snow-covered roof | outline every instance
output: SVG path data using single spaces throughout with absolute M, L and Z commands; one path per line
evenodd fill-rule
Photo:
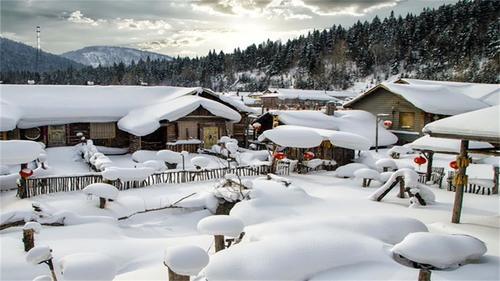
M 252 108 L 247 106 L 241 99 L 242 96 L 238 96 L 234 93 L 235 94 L 229 93 L 222 93 L 210 92 L 214 95 L 220 98 L 220 100 L 232 106 L 238 110 L 242 112 L 251 113 L 256 113 L 256 111 Z
M 140 86 L 91 86 L 69 85 L 0 85 L 0 131 L 8 131 L 17 128 L 29 128 L 38 126 L 62 124 L 81 122 L 109 122 L 122 120 L 119 124 L 120 129 L 141 136 L 151 133 L 159 127 L 159 121 L 164 119 L 173 121 L 186 115 L 199 106 L 203 107 L 215 115 L 234 121 L 239 121 L 240 117 L 237 112 L 220 103 L 195 96 L 205 90 L 201 88 L 192 88 L 161 86 L 148 87 Z
M 269 97 L 276 97 L 283 100 L 290 99 L 310 100 L 323 101 L 337 101 L 338 99 L 334 97 L 335 91 L 315 90 L 291 89 L 270 89 L 270 93 L 262 95 L 262 98 Z
M 429 113 L 448 115 L 455 115 L 499 104 L 500 102 L 500 85 L 496 84 L 481 84 L 423 80 L 409 79 L 409 84 L 384 82 L 378 85 L 345 104 L 344 106 L 350 106 L 359 100 L 373 93 L 377 88 L 383 88 L 401 97 L 422 110 Z
M 500 143 L 500 106 L 498 105 L 479 110 L 445 118 L 429 123 L 423 128 L 423 132 L 435 136 L 455 138 L 459 139 L 480 140 L 498 144 Z
M 429 150 L 441 152 L 460 153 L 460 141 L 458 140 L 449 139 L 433 137 L 426 135 L 419 138 L 408 145 L 410 148 L 418 150 Z M 485 142 L 479 142 L 473 141 L 469 143 L 469 148 L 473 149 L 492 148 L 494 147 L 490 144 Z
M 331 115 L 327 115 L 320 111 L 306 110 L 272 110 L 268 113 L 279 117 L 280 122 L 286 125 L 293 125 L 321 129 L 338 131 L 350 133 L 364 137 L 369 141 L 371 146 L 375 146 L 375 116 L 368 112 L 360 110 L 343 110 L 335 111 L 333 116 Z M 379 145 L 383 146 L 393 144 L 397 142 L 397 137 L 392 133 L 379 124 Z

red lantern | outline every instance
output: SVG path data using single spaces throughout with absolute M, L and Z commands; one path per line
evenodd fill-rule
M 383 123 L 383 124 L 385 128 L 389 128 L 392 127 L 393 123 L 391 120 L 385 120 Z
M 273 155 L 275 159 L 280 160 L 284 159 L 286 157 L 285 153 L 281 152 L 275 152 L 277 153 L 273 153 L 275 154 Z
M 422 157 L 423 156 L 419 156 L 415 158 L 414 157 L 414 162 L 419 165 L 425 164 L 427 162 L 426 158 Z
M 450 162 L 449 165 L 452 169 L 457 170 L 458 168 L 457 162 L 454 160 Z
M 315 154 L 313 152 L 309 151 L 307 153 L 306 151 L 303 155 L 305 160 L 310 160 L 314 158 L 315 156 Z
M 32 170 L 28 168 L 23 168 L 25 169 L 22 169 L 19 173 L 22 178 L 26 178 L 30 177 L 33 173 L 33 171 Z

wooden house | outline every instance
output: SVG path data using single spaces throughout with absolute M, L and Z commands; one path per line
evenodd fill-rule
M 391 131 L 397 135 L 400 143 L 410 142 L 420 137 L 424 126 L 429 123 L 445 117 L 483 108 L 497 104 L 500 98 L 499 85 L 449 82 L 409 79 L 401 79 L 391 83 L 381 83 L 343 105 L 347 108 L 368 111 L 375 115 L 380 114 L 389 114 L 384 120 L 392 121 Z
M 172 87 L 46 85 L 0 85 L 1 98 L 0 111 L 0 139 L 25 139 L 43 142 L 49 147 L 73 145 L 81 141 L 82 136 L 93 141 L 97 145 L 112 147 L 127 148 L 131 152 L 141 149 L 155 150 L 168 148 L 177 151 L 186 150 L 192 152 L 201 147 L 210 148 L 221 136 L 228 135 L 233 136 L 243 142 L 246 140 L 245 127 L 248 122 L 246 109 L 241 105 L 232 101 L 224 100 L 209 89 Z
M 269 89 L 264 91 L 260 97 L 264 111 L 275 109 L 308 110 L 319 110 L 329 102 L 337 102 L 340 100 L 333 96 L 334 91 L 309 90 L 295 89 Z

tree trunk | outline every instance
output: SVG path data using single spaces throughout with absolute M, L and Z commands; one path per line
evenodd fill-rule
M 418 279 L 418 281 L 430 281 L 431 279 L 431 271 L 428 269 L 420 269 Z
M 169 281 L 189 281 L 190 279 L 190 277 L 188 276 L 178 274 L 173 271 L 169 268 L 168 269 Z
M 456 185 L 455 196 L 453 208 L 452 219 L 451 223 L 460 223 L 461 212 L 462 208 L 463 201 L 464 185 L 466 184 L 463 179 L 466 179 L 466 166 L 460 166 L 459 164 L 459 169 L 456 175 L 455 174 L 456 179 L 462 178 L 462 180 L 458 181 Z M 460 153 L 457 159 L 467 159 L 468 157 L 467 152 L 469 141 L 465 140 L 461 140 Z M 456 161 L 459 162 L 461 161 Z
M 105 198 L 101 197 L 99 197 L 100 202 L 99 207 L 100 208 L 102 209 L 105 208 L 106 200 Z
M 215 248 L 215 252 L 218 252 L 225 249 L 224 235 L 216 235 L 214 236 Z
M 34 230 L 32 229 L 24 229 L 23 232 L 23 238 L 22 240 L 24 244 L 24 250 L 27 252 L 34 247 Z
M 433 151 L 429 151 L 426 153 L 424 153 L 428 161 L 427 164 L 426 178 L 426 182 L 430 181 L 431 179 L 432 172 L 433 160 L 433 156 L 434 152 Z
M 229 215 L 230 211 L 234 206 L 237 202 L 232 202 L 224 201 L 223 203 L 219 203 L 218 207 L 217 207 L 215 215 Z

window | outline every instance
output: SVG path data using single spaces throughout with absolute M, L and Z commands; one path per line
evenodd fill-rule
M 113 123 L 90 123 L 90 138 L 93 139 L 108 139 L 115 138 L 116 134 L 115 124 Z
M 413 112 L 400 112 L 399 115 L 399 127 L 402 129 L 412 129 L 414 128 L 415 118 L 415 113 Z

